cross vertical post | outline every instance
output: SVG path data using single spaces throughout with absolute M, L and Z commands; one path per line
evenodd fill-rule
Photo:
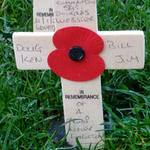
M 77 145 L 75 140 L 77 136 L 83 147 L 89 147 L 90 143 L 93 146 L 97 144 L 102 145 L 103 143 L 103 134 L 104 126 L 102 125 L 103 121 L 103 109 L 102 105 L 101 86 L 101 78 L 99 77 L 93 80 L 85 82 L 75 82 L 71 81 L 61 78 L 62 86 L 63 99 L 64 113 L 65 122 L 70 121 L 70 124 L 66 124 L 66 133 L 70 129 L 69 133 L 67 137 L 67 141 L 72 145 Z M 87 28 L 96 32 L 98 31 L 97 22 L 97 17 L 96 0 L 88 1 L 89 2 L 84 1 L 80 1 L 70 0 L 68 4 L 65 0 L 55 0 L 54 5 L 56 24 L 56 30 L 66 27 L 75 26 L 79 26 Z M 87 97 L 82 99 L 78 98 L 72 98 L 76 96 L 80 96 Z

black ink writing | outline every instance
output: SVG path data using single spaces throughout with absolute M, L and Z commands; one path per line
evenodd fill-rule
M 91 4 L 95 4 L 95 0 L 78 0 L 72 1 L 68 0 L 64 1 L 58 0 L 56 2 L 57 5 L 73 5 L 77 7 L 78 7 L 78 5 L 84 4 L 88 5 Z
M 55 29 L 55 25 L 44 25 L 46 26 L 38 25 L 37 23 L 36 28 L 36 30 L 39 31 L 47 31 L 47 32 L 51 31 L 55 31 L 56 27 Z
M 87 100 L 90 99 L 88 100 L 94 99 L 95 100 L 99 99 L 99 95 L 65 95 L 65 99 L 71 99 L 69 100 L 78 99 L 84 99 L 82 100 L 87 99 Z
M 135 47 L 129 43 L 131 42 L 122 42 L 109 40 L 104 43 L 106 43 L 106 47 L 110 48 L 111 49 L 125 49 L 133 47 Z
M 79 90 L 79 95 L 65 95 L 65 99 L 69 99 L 73 100 L 74 99 L 84 99 L 82 100 L 86 99 L 89 100 L 87 99 L 92 99 L 96 100 L 99 99 L 99 95 L 97 94 L 85 94 L 84 90 Z M 78 103 L 83 103 L 81 102 L 80 102 Z
M 120 64 L 125 63 L 130 63 L 134 62 L 135 63 L 139 63 L 140 62 L 138 56 L 132 56 L 128 57 L 128 58 L 122 55 L 117 55 L 115 57 L 116 59 L 116 63 Z
M 36 44 L 33 46 L 28 47 L 30 46 L 24 46 L 20 44 L 16 44 L 16 47 L 17 51 L 23 52 L 21 51 L 26 52 L 40 52 L 41 54 L 42 51 L 42 47 L 38 44 Z
M 55 12 L 56 18 L 56 23 L 60 24 L 69 23 L 81 23 L 85 22 L 87 23 L 94 22 L 96 21 L 90 10 L 89 4 L 91 4 L 91 8 L 93 5 L 95 8 L 95 0 L 79 0 L 69 1 L 71 0 L 61 1 L 57 0 L 56 2 L 56 6 L 60 7 L 61 5 L 61 9 L 60 9 Z M 85 6 L 86 5 L 88 6 Z M 84 7 L 81 7 L 82 6 Z
M 79 136 L 78 137 L 79 140 L 84 139 L 100 139 L 102 137 L 98 134 L 82 134 Z M 74 139 L 76 138 L 73 133 L 72 135 L 71 133 L 71 138 Z
M 86 115 L 84 119 L 74 120 L 73 121 L 74 124 L 87 124 L 89 122 L 90 118 L 88 115 L 87 116 Z
M 84 90 L 80 90 L 79 92 L 80 94 L 84 94 Z
M 80 110 L 82 109 L 77 108 L 79 109 L 76 111 L 76 114 L 82 114 L 84 113 Z
M 61 16 L 65 16 L 70 15 L 70 17 L 73 16 L 73 17 L 80 16 L 86 16 L 90 15 L 89 11 L 87 10 L 78 10 L 80 11 L 76 11 L 66 12 L 56 11 L 56 15 L 57 17 Z
M 37 11 L 36 16 L 41 17 L 53 17 L 54 15 L 53 9 L 51 8 L 49 8 L 49 12 L 38 12 Z
M 92 128 L 94 127 L 90 126 L 86 126 L 82 127 L 78 127 L 70 128 L 70 131 L 75 132 L 83 132 L 92 131 Z
M 73 22 L 71 23 L 76 23 L 89 22 L 94 21 L 94 20 L 93 16 L 89 17 L 75 17 L 69 18 L 71 17 L 67 18 L 58 18 L 60 19 L 56 18 L 56 22 L 60 24 L 63 23 L 68 23 Z
M 48 32 L 52 31 L 54 32 L 56 30 L 55 25 L 54 12 L 52 8 L 48 8 L 50 9 L 46 12 L 38 12 L 36 13 L 36 17 L 34 19 L 34 27 L 36 30 L 37 31 L 44 31 Z
M 31 56 L 27 56 L 21 55 L 22 64 L 23 63 L 41 63 L 42 62 L 42 58 L 41 57 Z
M 86 105 L 86 102 L 77 102 L 76 106 L 79 107 Z

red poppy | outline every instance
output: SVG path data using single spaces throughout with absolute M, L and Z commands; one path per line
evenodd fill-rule
M 104 43 L 101 37 L 94 32 L 88 29 L 81 27 L 69 27 L 58 30 L 54 35 L 53 40 L 54 45 L 57 49 L 51 53 L 48 57 L 48 64 L 53 71 L 58 75 L 66 79 L 74 81 L 86 81 L 91 80 L 97 77 L 104 72 L 105 66 L 103 59 L 98 55 L 102 51 L 104 47 Z

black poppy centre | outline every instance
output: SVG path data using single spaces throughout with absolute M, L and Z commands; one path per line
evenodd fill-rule
M 70 48 L 69 52 L 69 56 L 71 60 L 75 61 L 79 61 L 83 60 L 85 56 L 85 52 L 84 52 L 83 48 L 77 46 L 73 46 L 75 47 Z

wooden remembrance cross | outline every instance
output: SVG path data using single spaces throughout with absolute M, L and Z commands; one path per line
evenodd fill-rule
M 141 31 L 97 31 L 97 19 L 96 0 L 34 0 L 34 32 L 26 32 L 28 33 L 18 32 L 13 34 L 13 42 L 17 67 L 17 68 L 21 70 L 43 70 L 50 69 L 48 65 L 47 60 L 49 54 L 56 49 L 54 45 L 52 40 L 54 33 L 48 31 L 54 31 L 65 27 L 78 26 L 84 27 L 94 31 L 103 39 L 104 43 L 104 49 L 100 55 L 103 59 L 105 63 L 105 69 L 140 69 L 144 68 L 145 54 L 144 50 L 145 46 L 144 33 Z M 84 148 L 88 147 L 91 143 L 93 146 L 97 144 L 102 145 L 104 142 L 103 136 L 104 132 L 104 126 L 101 124 L 104 122 L 103 117 L 102 99 L 101 92 L 101 83 L 100 76 L 95 79 L 89 81 L 83 82 L 76 82 L 61 78 L 64 110 L 64 114 L 65 122 L 72 120 L 70 125 L 66 123 L 66 132 L 70 131 L 67 138 L 68 143 L 72 145 L 76 145 L 76 136 Z M 84 99 L 75 98 L 80 96 L 83 95 Z

